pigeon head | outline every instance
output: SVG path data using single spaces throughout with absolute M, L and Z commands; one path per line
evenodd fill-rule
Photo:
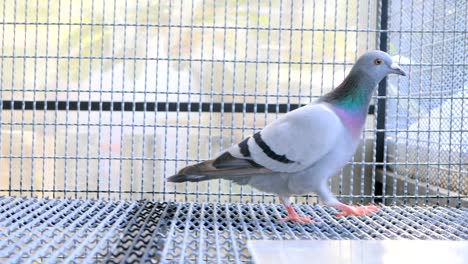
M 400 68 L 398 64 L 393 61 L 389 54 L 385 52 L 377 50 L 367 52 L 361 56 L 352 68 L 359 71 L 363 74 L 371 78 L 374 82 L 378 83 L 383 79 L 389 74 L 396 74 L 406 76 L 406 73 Z
M 326 102 L 333 106 L 338 115 L 347 123 L 355 136 L 358 137 L 366 119 L 369 105 L 372 95 L 378 83 L 390 74 L 396 74 L 405 76 L 406 74 L 392 59 L 387 53 L 376 50 L 367 52 L 358 59 L 348 75 L 340 85 L 330 92 L 321 97 L 319 101 Z
M 355 110 L 363 113 L 366 112 L 373 92 L 378 83 L 390 74 L 397 74 L 405 76 L 406 74 L 392 59 L 387 53 L 377 50 L 373 50 L 365 53 L 358 59 L 348 75 L 342 83 L 332 91 L 324 95 L 320 100 L 327 102 L 331 104 L 346 108 L 348 110 Z

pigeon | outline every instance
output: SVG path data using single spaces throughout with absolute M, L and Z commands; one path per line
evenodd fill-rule
M 257 132 L 225 150 L 216 158 L 185 167 L 176 174 L 167 178 L 167 182 L 196 182 L 217 179 L 229 180 L 240 185 L 249 185 L 263 192 L 276 194 L 288 213 L 287 217 L 278 220 L 283 221 L 292 221 L 302 223 L 314 222 L 311 218 L 299 216 L 289 201 L 291 196 L 308 194 L 312 192 L 316 193 L 324 204 L 339 210 L 338 216 L 354 215 L 359 216 L 372 214 L 378 211 L 378 207 L 374 205 L 362 206 L 354 206 L 343 204 L 336 198 L 328 187 L 328 180 L 352 158 L 358 146 L 367 115 L 371 98 L 377 84 L 389 74 L 407 75 L 386 52 L 375 50 L 366 52 L 356 62 L 342 83 L 330 92 L 310 103 L 287 113 Z

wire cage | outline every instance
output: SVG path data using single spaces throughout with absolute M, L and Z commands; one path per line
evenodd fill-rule
M 286 240 L 301 239 L 383 239 L 468 240 L 468 115 L 465 104 L 468 97 L 468 1 L 353 0 L 301 1 L 284 0 L 254 1 L 227 0 L 223 1 L 134 1 L 62 0 L 58 1 L 4 0 L 0 5 L 1 56 L 0 71 L 0 259 L 4 262 L 179 262 L 216 263 L 252 261 L 245 241 L 260 239 Z M 380 213 L 365 217 L 336 218 L 334 209 L 321 205 L 315 193 L 293 198 L 297 210 L 322 221 L 320 225 L 277 222 L 285 212 L 274 195 L 221 180 L 177 185 L 165 182 L 165 178 L 186 165 L 211 158 L 287 112 L 310 102 L 337 86 L 344 78 L 359 55 L 372 48 L 387 51 L 409 74 L 404 78 L 391 77 L 381 83 L 373 97 L 361 143 L 354 157 L 330 182 L 330 187 L 341 201 L 356 204 L 379 203 Z

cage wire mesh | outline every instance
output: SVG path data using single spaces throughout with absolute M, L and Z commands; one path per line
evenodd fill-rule
M 466 101 L 468 85 L 468 1 L 424 1 L 395 0 L 259 1 L 124 1 L 70 0 L 52 1 L 15 0 L 1 2 L 0 125 L 0 256 L 5 263 L 25 260 L 95 262 L 143 261 L 248 262 L 251 257 L 245 246 L 246 239 L 384 239 L 389 238 L 466 240 L 468 236 L 467 185 Z M 361 218 L 335 218 L 332 209 L 312 204 L 318 201 L 314 194 L 296 198 L 297 209 L 322 221 L 322 225 L 300 225 L 276 222 L 276 218 L 286 213 L 272 195 L 219 180 L 194 184 L 169 185 L 164 179 L 185 165 L 213 157 L 223 149 L 245 138 L 288 111 L 310 102 L 339 84 L 360 54 L 370 49 L 386 49 L 409 74 L 407 78 L 389 78 L 374 96 L 360 146 L 355 156 L 330 182 L 330 188 L 345 203 L 377 202 L 387 205 L 377 215 Z
M 466 208 L 466 197 L 468 193 L 467 168 L 467 117 L 465 102 L 468 90 L 467 63 L 468 59 L 467 16 L 467 1 L 436 1 L 432 3 L 411 1 L 402 1 L 393 4 L 391 10 L 390 30 L 398 31 L 390 34 L 390 49 L 398 53 L 400 61 L 406 64 L 411 74 L 407 79 L 389 82 L 387 99 L 389 106 L 387 128 L 389 135 L 389 143 L 388 162 L 395 174 L 394 179 L 402 179 L 406 185 L 400 189 L 402 193 L 415 195 L 413 199 L 424 197 L 420 203 L 424 204 L 429 202 L 458 204 L 460 197 L 465 197 L 464 203 Z M 390 193 L 395 193 L 396 189 L 386 190 Z

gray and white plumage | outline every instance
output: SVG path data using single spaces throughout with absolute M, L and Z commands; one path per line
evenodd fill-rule
M 328 179 L 347 163 L 355 152 L 360 140 L 360 136 L 364 125 L 371 97 L 378 83 L 390 73 L 406 75 L 387 53 L 380 51 L 370 51 L 361 56 L 355 64 L 349 74 L 339 86 L 310 104 L 289 112 L 265 127 L 260 131 L 227 149 L 214 159 L 183 168 L 175 175 L 168 178 L 169 182 L 201 181 L 215 179 L 227 179 L 242 185 L 248 184 L 259 190 L 279 195 L 282 201 L 286 201 L 290 196 L 306 194 L 312 192 L 317 193 L 324 203 L 345 210 L 351 209 L 339 202 L 327 187 Z

